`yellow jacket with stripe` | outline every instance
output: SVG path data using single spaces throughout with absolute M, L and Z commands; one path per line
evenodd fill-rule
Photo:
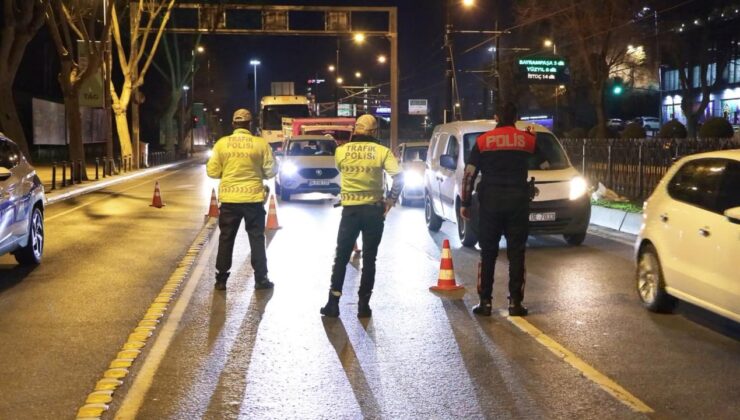
M 352 141 L 344 144 L 336 149 L 335 157 L 336 165 L 341 174 L 341 202 L 343 206 L 365 205 L 382 202 L 384 198 L 384 171 L 394 178 L 394 191 L 396 187 L 396 176 L 401 172 L 396 159 L 388 148 L 379 144 L 370 136 L 355 136 Z
M 220 179 L 219 192 L 219 201 L 223 203 L 263 203 L 265 196 L 263 180 L 275 177 L 274 163 L 271 146 L 262 138 L 253 135 L 246 129 L 238 128 L 231 135 L 223 137 L 217 141 L 213 148 L 212 155 L 207 163 L 207 175 L 212 178 Z

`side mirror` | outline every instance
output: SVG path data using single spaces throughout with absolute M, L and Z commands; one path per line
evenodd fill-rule
M 453 171 L 458 168 L 457 167 L 457 161 L 454 156 L 450 155 L 443 155 L 439 157 L 439 165 L 444 168 Z
M 9 169 L 4 167 L 0 167 L 0 181 L 4 181 L 10 178 L 12 174 L 10 170 Z
M 440 166 L 447 169 L 451 170 L 455 170 L 457 167 L 457 163 L 455 157 L 451 155 L 445 154 L 440 157 Z
M 736 207 L 728 209 L 724 212 L 724 216 L 732 223 L 736 224 L 740 224 L 740 207 Z

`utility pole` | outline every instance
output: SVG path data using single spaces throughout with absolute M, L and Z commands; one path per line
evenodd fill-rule
M 443 115 L 443 122 L 448 122 L 448 118 L 454 121 L 454 98 L 453 93 L 454 73 L 452 53 L 452 36 L 451 9 L 452 8 L 451 1 L 453 0 L 445 0 L 445 24 L 444 47 L 447 54 L 446 59 L 445 82 L 445 97 Z

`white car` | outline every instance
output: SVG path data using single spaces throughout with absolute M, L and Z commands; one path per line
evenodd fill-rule
M 404 175 L 404 187 L 400 196 L 399 201 L 402 206 L 407 206 L 416 202 L 423 203 L 424 195 L 424 174 L 429 142 L 425 141 L 420 142 L 406 142 L 397 147 L 396 155 Z
M 656 117 L 637 117 L 632 121 L 643 127 L 647 131 L 658 131 L 660 128 L 660 120 Z
M 42 258 L 44 245 L 44 207 L 45 201 L 44 188 L 35 170 L 27 161 L 16 144 L 0 134 L 0 255 L 12 253 L 17 261 L 22 265 L 35 265 L 40 263 Z
M 740 256 L 740 149 L 736 149 L 691 155 L 680 160 L 667 172 L 645 204 L 642 225 L 635 247 L 637 265 L 636 280 L 638 294 L 644 306 L 651 311 L 666 312 L 672 310 L 677 298 L 686 301 L 740 323 L 740 277 L 738 260 Z
M 338 195 L 341 187 L 340 180 L 340 175 L 335 163 L 335 153 L 338 143 L 330 136 L 308 135 L 301 135 L 293 137 L 286 141 L 284 149 L 284 155 L 280 160 L 279 170 L 276 179 L 276 191 L 283 201 L 289 201 L 292 194 L 315 193 L 326 193 Z
M 536 195 L 530 205 L 529 224 L 529 235 L 560 234 L 568 244 L 578 246 L 584 241 L 589 223 L 591 207 L 587 191 L 587 182 L 571 164 L 562 146 L 555 136 L 543 126 L 520 121 L 516 125 L 521 131 L 532 125 L 536 133 L 538 153 L 530 158 L 528 177 L 535 177 Z M 477 193 L 473 193 L 470 220 L 466 221 L 459 216 L 463 174 L 469 153 L 480 135 L 496 127 L 496 122 L 491 120 L 461 121 L 439 125 L 434 129 L 428 149 L 425 176 L 425 214 L 427 226 L 431 231 L 438 231 L 444 219 L 457 222 L 458 234 L 463 245 L 471 247 L 477 243 L 478 211 Z

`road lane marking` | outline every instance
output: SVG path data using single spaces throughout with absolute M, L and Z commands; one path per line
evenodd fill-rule
M 99 202 L 105 200 L 112 198 L 110 197 L 104 197 L 82 204 L 73 208 L 54 215 L 46 218 L 45 221 L 50 221 L 88 206 Z M 117 195 L 150 183 L 152 181 L 146 181 L 148 182 L 143 182 L 122 190 L 113 193 L 113 195 Z M 182 168 L 161 176 L 157 178 L 159 180 L 168 177 L 177 173 L 186 168 Z
M 134 418 L 152 381 L 154 373 L 173 337 L 198 282 L 189 280 L 193 278 L 200 279 L 217 243 L 212 238 L 217 226 L 217 220 L 212 218 L 205 224 L 192 243 L 185 255 L 171 275 L 135 329 L 129 335 L 127 340 L 110 364 L 93 391 L 88 396 L 84 404 L 77 412 L 77 419 L 99 418 L 108 409 L 115 390 L 123 384 L 122 380 L 128 376 L 130 367 L 138 356 L 153 334 L 159 321 L 165 314 L 173 301 L 177 300 L 170 315 L 161 327 L 161 332 L 157 337 L 151 351 L 144 362 L 140 374 L 134 381 L 116 418 Z M 120 417 L 121 412 L 126 413 L 125 408 L 130 406 L 135 409 L 130 417 Z M 178 298 L 177 292 L 184 282 L 185 286 Z
M 197 264 L 188 278 L 187 283 L 171 313 L 162 326 L 161 330 L 143 364 L 113 419 L 135 419 L 154 380 L 155 375 L 179 327 L 183 317 L 198 284 L 198 279 L 200 279 L 218 243 L 215 239 L 210 242 L 198 259 Z M 209 236 L 213 234 L 213 231 L 209 231 Z
M 634 411 L 642 413 L 652 413 L 655 411 L 611 379 L 591 366 L 572 352 L 567 349 L 545 334 L 533 325 L 521 317 L 509 317 L 506 311 L 501 311 L 500 314 L 522 331 L 532 337 L 549 350 L 561 359 L 579 371 L 585 376 L 619 401 L 629 407 Z

